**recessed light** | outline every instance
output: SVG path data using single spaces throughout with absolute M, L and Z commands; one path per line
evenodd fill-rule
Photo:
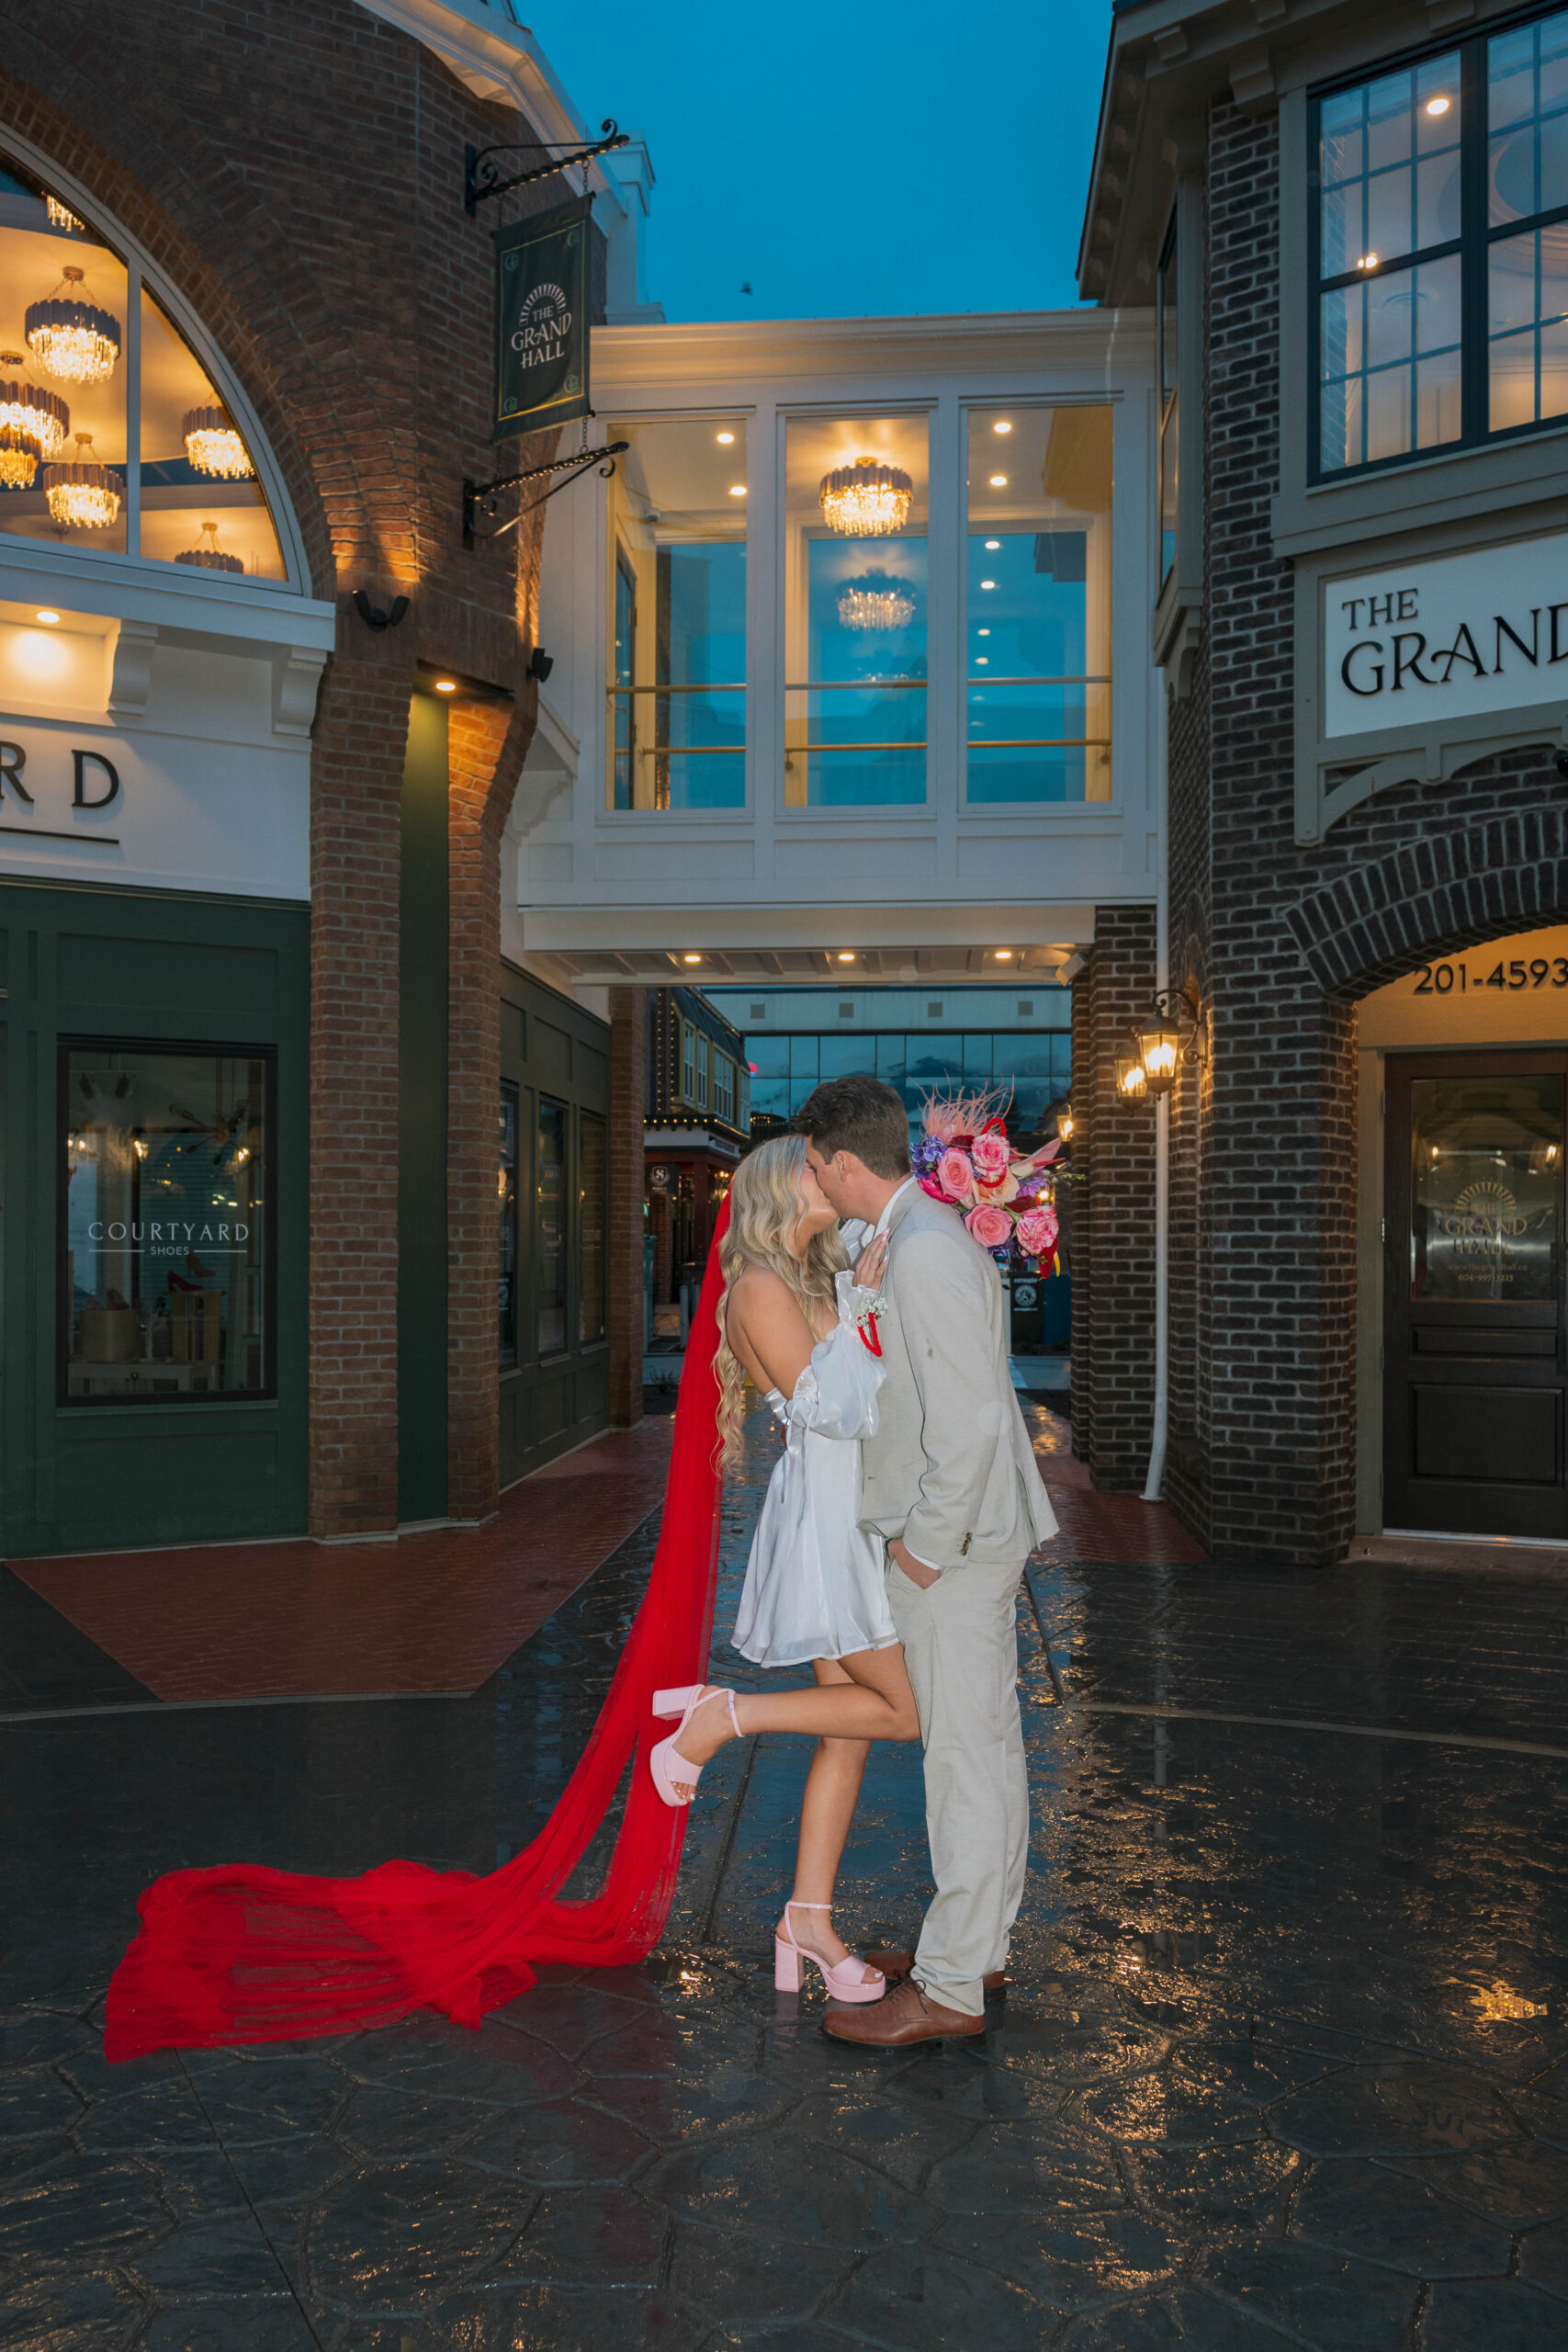
M 855 960 L 855 953 L 852 951 L 839 951 L 837 958 L 840 963 L 848 963 Z
M 1374 251 L 1365 254 L 1359 258 L 1356 266 L 1359 270 L 1370 270 L 1375 268 L 1379 262 L 1379 256 Z
M 1013 428 L 1010 421 L 999 420 L 993 424 L 993 432 L 998 435 L 1006 435 L 1010 433 Z
M 51 610 L 39 610 L 35 616 L 38 621 L 46 625 L 58 625 L 62 617 L 58 612 Z
M 988 637 L 992 632 L 988 627 L 984 627 L 977 629 L 977 634 L 982 637 Z
M 979 584 L 982 591 L 989 591 L 994 590 L 996 583 L 992 579 L 982 580 Z
M 976 659 L 976 666 L 988 666 L 988 657 L 979 656 Z
M 434 683 L 435 691 L 440 694 L 448 695 L 457 692 L 457 682 L 449 679 L 437 679 Z
M 747 484 L 731 484 L 728 493 L 733 497 L 744 497 L 747 493 Z
M 1000 488 L 1008 486 L 1008 477 L 1004 474 L 993 474 L 989 479 L 990 487 Z
M 727 447 L 733 445 L 736 437 L 732 432 L 724 431 L 717 434 L 716 440 L 719 445 Z
M 694 965 L 700 964 L 702 957 L 699 954 L 688 953 L 683 956 L 682 961 L 688 965 Z
M 1006 961 L 1012 960 L 1014 951 L 1004 949 L 994 950 L 995 960 Z
M 1000 547 L 1000 541 L 993 538 L 986 540 L 985 547 L 987 551 L 998 551 Z
M 1429 117 L 1440 117 L 1450 110 L 1450 101 L 1447 96 L 1438 96 L 1427 101 L 1426 110 Z

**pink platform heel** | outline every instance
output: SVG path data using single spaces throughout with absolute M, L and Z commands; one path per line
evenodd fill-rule
M 723 1697 L 728 1702 L 731 1723 L 737 1738 L 742 1736 L 736 1713 L 734 1691 L 722 1687 L 699 1684 L 657 1690 L 652 1700 L 652 1712 L 659 1720 L 680 1719 L 675 1732 L 654 1747 L 649 1755 L 649 1767 L 657 1791 L 667 1806 L 681 1807 L 690 1804 L 690 1797 L 677 1792 L 676 1781 L 694 1789 L 704 1768 L 676 1752 L 676 1743 L 705 1697 Z
M 848 2003 L 869 2003 L 880 1999 L 887 1988 L 885 1975 L 852 1953 L 841 1962 L 827 1965 L 818 1955 L 795 1942 L 789 1915 L 793 1908 L 830 1912 L 832 1905 L 802 1903 L 792 1897 L 785 1906 L 783 1935 L 775 1934 L 775 1990 L 798 1994 L 803 1986 L 805 1962 L 809 1962 L 818 1969 L 827 1992 L 834 1998 Z

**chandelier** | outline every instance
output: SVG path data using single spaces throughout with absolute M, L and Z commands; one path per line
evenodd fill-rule
M 0 426 L 37 441 L 43 458 L 53 458 L 63 449 L 70 433 L 70 411 L 61 397 L 21 379 L 0 381 Z M 0 368 L 25 368 L 24 355 L 14 352 L 0 353 Z
M 915 600 L 886 574 L 873 573 L 848 583 L 839 595 L 837 610 L 840 626 L 852 630 L 891 631 L 906 628 L 915 614 Z
M 118 319 L 74 290 L 85 286 L 85 271 L 77 266 L 67 266 L 52 296 L 28 306 L 25 317 L 26 340 L 36 362 L 45 372 L 68 382 L 91 383 L 104 382 L 111 376 L 120 356 L 121 337 Z
M 846 537 L 869 537 L 890 536 L 904 527 L 912 502 L 912 479 L 904 471 L 863 454 L 850 467 L 837 469 L 824 476 L 819 486 L 819 501 L 825 519 L 835 532 Z
M 31 487 L 42 453 L 37 438 L 31 434 L 19 432 L 8 424 L 0 427 L 0 485 L 12 489 L 27 489 Z
M 65 232 L 83 232 L 85 225 L 71 210 L 53 196 L 46 194 L 45 200 L 48 221 L 52 228 Z
M 218 544 L 218 523 L 209 519 L 201 526 L 201 540 L 197 546 L 176 555 L 175 560 L 180 564 L 213 571 L 233 573 L 243 573 L 243 560 L 220 548 Z
M 183 435 L 187 459 L 196 471 L 228 480 L 254 478 L 254 468 L 243 438 L 223 410 L 214 404 L 194 408 L 184 415 Z
M 42 479 L 51 517 L 57 524 L 71 528 L 102 528 L 113 524 L 119 511 L 123 483 L 119 472 L 98 462 L 92 457 L 93 436 L 79 433 L 75 437 L 78 455 L 75 460 L 47 465 Z

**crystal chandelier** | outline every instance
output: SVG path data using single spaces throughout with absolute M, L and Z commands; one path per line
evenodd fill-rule
M 46 459 L 54 458 L 64 448 L 70 431 L 70 411 L 61 397 L 20 379 L 0 381 L 0 426 L 38 442 L 40 454 Z M 14 352 L 0 353 L 0 368 L 24 368 L 24 355 Z
M 48 221 L 52 228 L 65 232 L 83 232 L 85 224 L 54 196 L 46 194 L 45 200 Z
M 886 574 L 873 573 L 846 584 L 839 596 L 837 609 L 840 626 L 852 630 L 890 631 L 905 628 L 915 615 L 915 600 Z
M 33 435 L 20 432 L 8 424 L 0 427 L 0 484 L 12 489 L 27 489 L 31 487 L 42 453 L 37 439 Z
M 92 458 L 93 437 L 80 433 L 75 437 L 78 457 L 73 460 L 45 467 L 42 479 L 51 517 L 56 524 L 73 528 L 102 528 L 113 524 L 119 511 L 123 483 L 120 474 Z
M 220 406 L 206 405 L 188 411 L 184 417 L 183 435 L 187 459 L 196 471 L 228 480 L 253 479 L 255 469 L 242 436 Z
M 218 523 L 209 519 L 201 526 L 201 540 L 197 546 L 176 555 L 175 560 L 181 564 L 207 570 L 233 573 L 243 573 L 243 559 L 221 549 L 218 544 Z
M 828 472 L 818 487 L 823 515 L 833 530 L 845 537 L 868 537 L 889 536 L 902 529 L 912 505 L 912 479 L 900 469 L 881 463 L 872 456 L 859 456 L 852 466 Z
M 52 295 L 28 307 L 25 317 L 26 340 L 35 360 L 43 371 L 65 381 L 93 384 L 110 378 L 121 354 L 120 322 L 111 312 L 91 302 L 74 289 L 85 287 L 85 271 L 77 266 L 67 266 Z

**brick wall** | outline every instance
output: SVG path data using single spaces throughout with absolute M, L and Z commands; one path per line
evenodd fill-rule
M 642 1416 L 644 1198 L 645 1194 L 645 1094 L 648 1063 L 648 991 L 634 988 L 616 988 L 611 993 L 611 1048 L 609 1149 L 610 1239 L 608 1260 L 610 1295 L 609 1367 L 610 1420 L 614 1428 L 634 1427 Z
M 1221 105 L 1210 116 L 1206 200 L 1205 631 L 1188 700 L 1170 703 L 1171 978 L 1194 984 L 1205 1008 L 1203 1058 L 1173 1097 L 1170 1500 L 1218 1558 L 1325 1564 L 1343 1556 L 1353 1521 L 1355 1464 L 1355 999 L 1433 954 L 1561 915 L 1568 903 L 1564 788 L 1545 746 L 1480 763 L 1438 788 L 1406 786 L 1364 803 L 1312 850 L 1293 842 L 1292 568 L 1271 552 L 1269 511 L 1280 476 L 1277 123 Z
M 460 548 L 460 482 L 553 455 L 548 435 L 495 449 L 488 436 L 493 226 L 560 199 L 549 181 L 468 220 L 460 203 L 464 148 L 528 135 L 513 111 L 477 100 L 427 50 L 347 0 L 277 0 L 260 15 L 243 0 L 12 0 L 0 84 L 4 120 L 84 187 L 108 220 L 128 230 L 200 317 L 254 404 L 284 475 L 307 549 L 312 594 L 338 604 L 337 649 L 323 686 L 312 764 L 311 1526 L 323 1536 L 385 1529 L 396 1522 L 398 804 L 415 660 L 516 693 L 513 718 L 454 716 L 452 1075 L 453 1159 L 451 1509 L 470 1517 L 494 1506 L 494 1217 L 498 835 L 532 728 L 535 703 L 522 675 L 534 633 L 541 516 L 486 549 Z M 381 605 L 403 593 L 412 607 L 400 629 L 373 637 L 351 605 L 357 587 Z
M 1154 1400 L 1152 1332 L 1155 1306 L 1155 1114 L 1150 1106 L 1128 1107 L 1114 1096 L 1114 1057 L 1126 1050 L 1131 1024 L 1148 1012 L 1155 979 L 1156 916 L 1151 907 L 1097 909 L 1095 943 L 1085 972 L 1074 982 L 1073 1193 L 1073 1451 L 1088 1463 L 1097 1488 L 1141 1492 L 1146 1474 Z

